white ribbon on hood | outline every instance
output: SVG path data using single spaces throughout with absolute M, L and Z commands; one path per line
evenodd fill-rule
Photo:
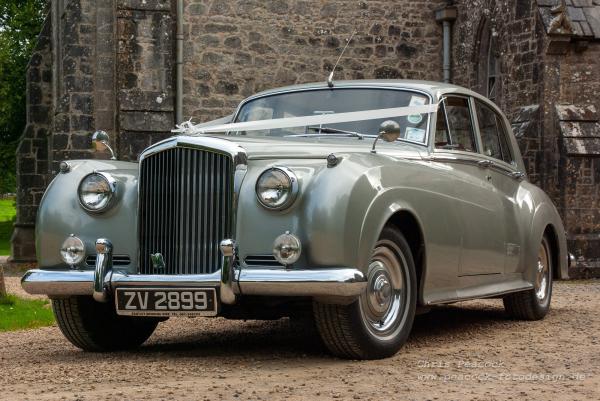
M 232 118 L 231 116 L 203 124 L 195 125 L 189 121 L 183 123 L 177 126 L 172 132 L 183 133 L 189 135 L 233 131 L 247 131 L 289 128 L 307 126 L 333 124 L 347 122 L 390 118 L 435 112 L 437 109 L 437 105 L 433 105 L 415 106 L 342 113 L 286 118 L 235 123 L 217 124 Z

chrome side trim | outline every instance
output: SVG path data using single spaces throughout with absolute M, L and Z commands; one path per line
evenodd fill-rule
M 93 296 L 96 301 L 101 302 L 109 302 L 109 286 L 104 282 L 110 282 L 110 274 L 112 271 L 112 264 L 113 244 L 107 239 L 97 239 L 95 244 L 97 255 L 94 273 L 94 287 Z
M 488 298 L 497 296 L 528 290 L 533 289 L 533 285 L 525 287 L 503 291 L 482 295 L 476 296 L 462 297 L 446 299 L 441 300 L 432 302 L 428 302 L 427 305 L 434 305 L 451 303 L 471 300 Z
M 568 268 L 572 268 L 576 267 L 577 264 L 575 256 L 571 253 L 568 253 Z
M 235 280 L 235 267 L 237 255 L 237 245 L 235 241 L 230 239 L 225 239 L 220 242 L 220 247 L 222 254 L 221 285 L 221 302 L 228 304 L 235 304 L 236 300 L 236 294 L 234 293 L 233 284 Z
M 521 173 L 521 172 L 509 170 L 501 165 L 490 160 L 482 160 L 474 158 L 463 157 L 457 156 L 458 157 L 445 156 L 441 156 L 435 155 L 431 158 L 436 162 L 447 163 L 455 163 L 471 165 L 476 166 L 480 168 L 488 168 L 495 171 L 506 175 L 516 180 L 521 181 L 525 179 L 525 174 Z

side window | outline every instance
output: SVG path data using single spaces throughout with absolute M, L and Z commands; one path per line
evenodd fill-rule
M 470 112 L 469 107 L 468 99 L 456 97 L 449 97 L 444 100 L 444 107 L 438 108 L 438 127 L 436 127 L 436 148 L 458 150 L 473 152 L 477 152 Z M 442 129 L 440 116 L 443 116 L 446 120 L 448 128 L 445 133 Z
M 498 129 L 500 139 L 500 143 L 502 151 L 503 159 L 506 163 L 514 164 L 514 159 L 511 152 L 509 143 L 509 139 L 508 135 L 500 118 L 496 115 L 496 122 Z
M 512 162 L 511 154 L 509 149 L 508 140 L 499 117 L 490 109 L 479 102 L 476 102 L 476 111 L 483 149 L 482 150 L 485 155 L 510 163 Z
M 448 133 L 444 107 L 441 102 L 437 111 L 437 117 L 435 137 L 435 143 L 436 147 L 442 147 L 452 142 L 451 141 Z

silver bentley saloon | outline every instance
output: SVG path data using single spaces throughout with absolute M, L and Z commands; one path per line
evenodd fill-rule
M 234 115 L 203 124 L 185 122 L 174 129 L 175 136 L 146 148 L 135 163 L 112 160 L 70 160 L 60 163 L 60 171 L 45 193 L 38 212 L 36 230 L 38 269 L 26 272 L 21 284 L 28 293 L 49 295 L 58 326 L 69 341 L 85 351 L 109 351 L 137 347 L 148 339 L 159 323 L 171 317 L 198 316 L 238 319 L 313 319 L 325 344 L 338 357 L 372 359 L 394 356 L 407 340 L 415 316 L 436 305 L 478 298 L 502 298 L 508 317 L 529 320 L 541 319 L 549 312 L 553 279 L 565 279 L 573 258 L 567 251 L 565 232 L 557 211 L 544 192 L 531 183 L 508 120 L 494 103 L 467 89 L 442 83 L 400 80 L 366 80 L 304 84 L 262 92 L 241 102 Z M 100 130 L 92 136 L 98 155 L 111 155 L 108 135 Z

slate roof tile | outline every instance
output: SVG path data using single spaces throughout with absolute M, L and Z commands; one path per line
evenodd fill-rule
M 583 32 L 583 36 L 594 36 L 593 32 L 587 22 L 581 21 L 580 24 Z
M 563 0 L 537 0 L 538 7 L 539 6 L 557 6 L 565 3 L 564 2 Z
M 586 21 L 586 18 L 582 8 L 570 7 L 568 7 L 568 13 L 572 21 Z
M 589 25 L 594 34 L 595 39 L 600 39 L 600 7 L 595 6 L 593 7 L 584 7 L 583 10 Z

